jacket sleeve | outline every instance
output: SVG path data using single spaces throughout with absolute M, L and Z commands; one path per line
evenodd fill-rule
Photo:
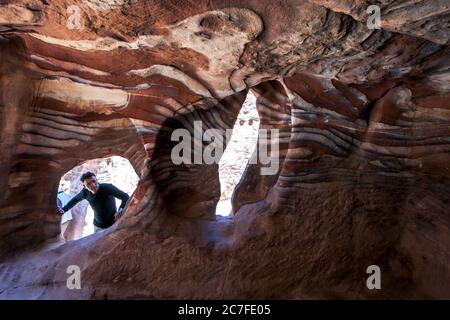
M 119 209 L 124 209 L 125 206 L 129 198 L 129 195 L 126 193 L 122 191 L 113 185 L 109 183 L 108 188 L 109 190 L 112 195 L 117 198 L 122 200 L 120 205 Z
M 84 190 L 83 188 L 79 193 L 70 200 L 67 203 L 62 209 L 65 212 L 69 210 L 73 207 L 78 203 L 84 199 L 85 199 L 85 195 Z

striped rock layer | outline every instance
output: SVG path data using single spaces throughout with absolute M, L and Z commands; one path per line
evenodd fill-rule
M 292 0 L 280 2 L 260 0 L 182 1 L 61 0 L 49 1 L 4 0 L 0 2 L 0 250 L 0 298 L 55 299 L 152 298 L 286 298 L 450 298 L 450 26 L 450 8 L 447 1 L 382 1 L 380 29 L 368 29 L 366 8 L 374 2 L 367 0 L 348 1 Z M 119 155 L 130 160 L 141 180 L 126 209 L 125 217 L 105 232 L 67 243 L 57 242 L 61 219 L 55 213 L 56 193 L 61 175 L 89 159 Z M 218 164 L 174 164 L 170 155 L 176 143 L 170 139 L 175 129 L 185 129 L 194 136 L 195 121 L 202 121 L 202 130 L 217 129 L 217 142 L 226 147 L 226 129 L 231 129 L 249 90 L 256 96 L 261 129 L 279 129 L 278 139 L 268 136 L 258 140 L 258 148 L 279 142 L 278 169 L 271 175 L 260 175 L 267 163 L 249 163 L 233 195 L 233 217 L 217 217 L 213 214 L 220 195 Z M 82 272 L 82 290 L 67 290 L 67 266 L 78 265 Z M 367 289 L 367 266 L 378 265 L 382 273 L 382 290 Z

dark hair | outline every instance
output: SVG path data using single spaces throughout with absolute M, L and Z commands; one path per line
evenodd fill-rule
M 85 180 L 89 178 L 97 176 L 94 173 L 90 172 L 85 172 L 80 178 L 80 180 L 83 184 L 84 180 Z

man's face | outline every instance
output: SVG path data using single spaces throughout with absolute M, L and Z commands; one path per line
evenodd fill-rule
M 99 188 L 99 184 L 95 176 L 88 178 L 84 180 L 84 184 L 85 188 L 87 188 L 90 192 L 94 194 L 97 193 L 97 192 Z

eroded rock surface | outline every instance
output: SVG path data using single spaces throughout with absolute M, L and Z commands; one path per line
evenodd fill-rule
M 0 118 L 1 126 L 0 189 L 0 298 L 99 298 L 450 298 L 450 205 L 450 92 L 449 1 L 382 1 L 380 29 L 368 29 L 366 9 L 376 1 L 264 1 L 150 1 L 62 0 L 48 1 L 0 0 Z M 233 218 L 214 217 L 214 208 L 221 195 L 217 164 L 174 164 L 170 156 L 174 144 L 170 134 L 181 127 L 194 134 L 194 122 L 201 119 L 204 129 L 219 129 L 223 138 L 227 129 L 232 128 L 249 89 L 256 97 L 261 129 L 280 129 L 278 167 L 273 175 L 260 175 L 265 163 L 249 164 L 233 196 Z M 140 176 L 140 182 L 122 220 L 107 231 L 67 243 L 55 242 L 61 228 L 54 207 L 59 179 L 66 171 L 88 159 L 118 155 L 128 158 Z M 82 290 L 66 290 L 67 266 L 77 264 L 82 270 Z M 382 290 L 366 289 L 367 269 L 372 264 L 382 269 Z M 277 142 L 270 136 L 264 144 Z

